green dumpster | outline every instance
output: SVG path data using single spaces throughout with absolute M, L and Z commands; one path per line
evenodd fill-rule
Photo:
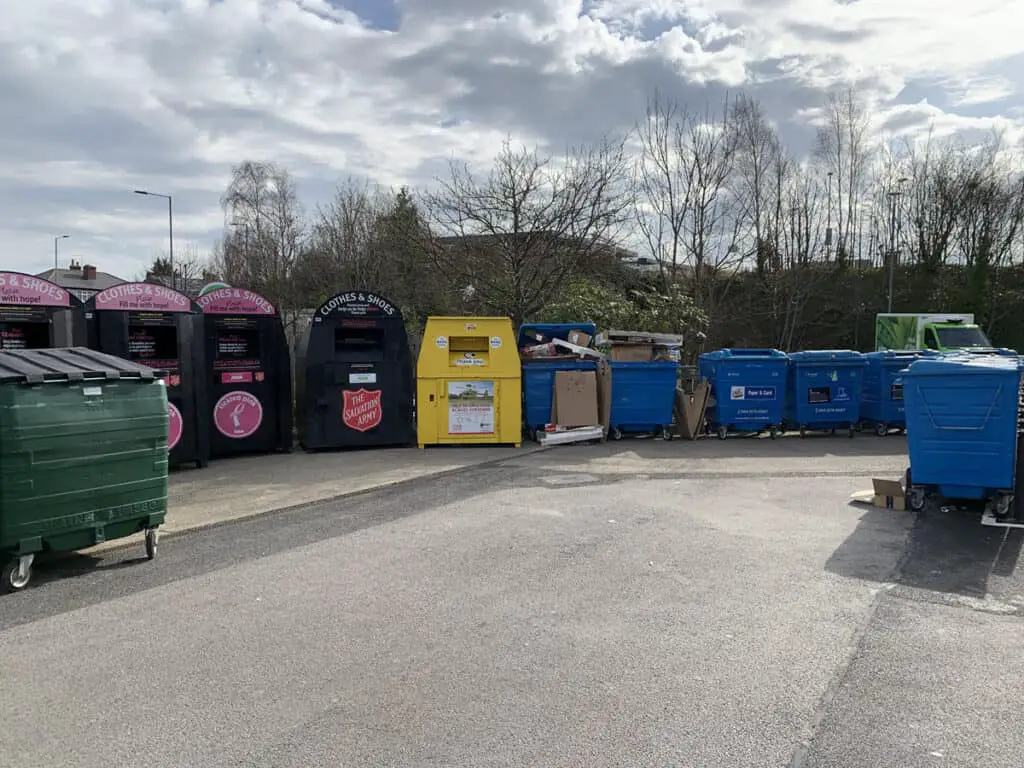
M 34 557 L 44 551 L 71 551 L 145 531 L 147 558 L 155 557 L 159 527 L 165 519 L 168 488 L 168 409 L 165 389 L 159 371 L 82 347 L 58 349 L 0 351 L 0 563 L 4 564 L 0 589 L 13 592 L 28 586 Z

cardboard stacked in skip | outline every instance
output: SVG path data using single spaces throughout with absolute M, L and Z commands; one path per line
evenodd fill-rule
M 683 340 L 682 335 L 653 333 L 634 331 L 608 330 L 599 336 L 599 344 L 610 346 L 609 358 L 614 362 L 626 362 L 679 361 Z
M 571 330 L 566 335 L 566 339 L 556 339 L 536 331 L 532 331 L 525 334 L 527 342 L 520 349 L 521 360 L 525 363 L 540 361 L 546 362 L 564 360 L 573 360 L 582 357 L 603 357 L 600 352 L 592 348 L 593 337 L 581 330 Z
M 597 360 L 596 371 L 556 371 L 554 376 L 551 421 L 546 430 L 538 435 L 538 441 L 544 445 L 551 445 L 600 440 L 607 436 L 610 418 L 611 396 L 611 370 L 606 360 Z

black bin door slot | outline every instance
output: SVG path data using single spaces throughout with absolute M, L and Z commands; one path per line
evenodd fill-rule
M 34 323 L 0 323 L 0 349 L 8 350 L 39 349 L 49 348 L 51 344 L 49 323 L 43 322 Z
M 825 404 L 831 402 L 831 392 L 830 387 L 825 386 L 823 387 L 812 387 L 808 389 L 807 400 L 808 404 Z

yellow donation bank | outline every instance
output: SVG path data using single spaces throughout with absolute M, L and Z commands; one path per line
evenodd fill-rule
M 417 426 L 419 447 L 435 444 L 512 444 L 518 447 L 521 441 L 521 380 L 520 361 L 510 318 L 504 317 L 430 317 L 427 321 L 417 364 Z

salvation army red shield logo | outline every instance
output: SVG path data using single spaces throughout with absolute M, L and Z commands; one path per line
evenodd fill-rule
M 356 431 L 365 432 L 379 426 L 382 420 L 381 390 L 367 390 L 362 388 L 354 391 L 343 391 L 343 399 L 342 420 L 344 425 Z
M 182 436 L 183 430 L 183 420 L 180 410 L 172 403 L 168 402 L 169 429 L 168 434 L 168 450 L 172 450 L 179 442 Z
M 258 430 L 263 418 L 263 409 L 259 400 L 249 392 L 237 390 L 226 394 L 219 399 L 214 407 L 213 413 L 214 423 L 219 432 L 228 438 L 241 439 L 251 436 Z

